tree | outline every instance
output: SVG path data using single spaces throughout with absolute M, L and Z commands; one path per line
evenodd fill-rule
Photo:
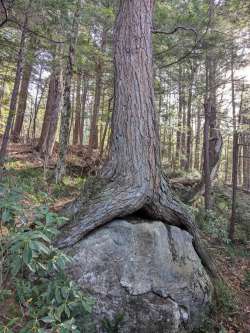
M 78 35 L 79 22 L 79 18 L 81 6 L 81 0 L 77 0 L 72 27 L 69 36 L 69 46 L 67 58 L 67 63 L 66 67 L 64 83 L 63 100 L 63 105 L 61 117 L 61 121 L 59 141 L 59 154 L 55 174 L 56 182 L 60 182 L 66 171 L 65 159 L 67 151 L 70 134 L 70 127 L 71 105 L 70 97 L 71 93 L 71 84 L 73 73 L 73 69 L 75 61 L 75 51 Z
M 53 151 L 55 140 L 59 115 L 61 109 L 62 103 L 62 72 L 60 64 L 55 64 L 53 71 L 51 75 L 50 80 L 48 95 L 46 106 L 41 134 L 38 144 L 37 148 L 44 157 L 47 158 L 51 157 Z
M 17 110 L 16 114 L 15 123 L 12 134 L 14 142 L 18 142 L 20 140 L 20 136 L 22 128 L 26 109 L 28 93 L 28 89 L 32 71 L 32 66 L 34 61 L 33 56 L 34 58 L 34 49 L 35 39 L 31 38 L 29 43 L 28 44 L 26 57 L 23 70 L 22 79 L 20 87 Z M 31 54 L 28 53 L 31 48 Z
M 151 35 L 154 0 L 146 0 L 142 1 L 134 0 L 121 0 L 114 32 L 114 54 L 115 78 L 114 111 L 112 117 L 111 136 L 109 157 L 97 178 L 88 182 L 85 188 L 85 194 L 65 208 L 64 213 L 74 219 L 74 224 L 68 224 L 62 237 L 57 240 L 57 245 L 62 248 L 73 245 L 90 232 L 115 218 L 133 214 L 142 214 L 153 220 L 157 219 L 169 224 L 176 225 L 189 231 L 194 236 L 194 245 L 204 264 L 215 275 L 215 269 L 207 253 L 203 249 L 197 229 L 191 215 L 181 202 L 174 196 L 169 187 L 167 179 L 162 174 L 160 163 L 159 135 L 154 100 L 152 50 L 152 39 Z
M 13 121 L 15 116 L 18 93 L 19 88 L 23 69 L 23 55 L 25 46 L 25 42 L 27 33 L 27 22 L 28 18 L 27 15 L 27 11 L 26 13 L 23 25 L 22 30 L 20 41 L 19 50 L 17 58 L 16 74 L 15 77 L 14 85 L 11 97 L 8 117 L 0 150 L 0 165 L 3 165 L 6 156 L 8 141 L 9 143 L 11 129 L 13 125 Z

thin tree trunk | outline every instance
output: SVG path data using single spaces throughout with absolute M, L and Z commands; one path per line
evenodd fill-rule
M 225 163 L 225 184 L 229 183 L 228 182 L 228 176 L 229 160 L 229 147 L 230 141 L 229 141 L 230 139 L 228 135 L 227 145 L 226 143 L 225 150 L 225 156 L 226 154 Z
M 108 130 L 110 122 L 111 106 L 111 104 L 113 100 L 113 96 L 109 99 L 108 104 L 108 112 L 103 133 L 102 138 L 101 136 L 100 151 L 100 158 L 102 158 L 104 150 L 104 146 Z
M 23 56 L 25 45 L 27 22 L 27 13 L 25 19 L 22 29 L 21 37 L 19 46 L 19 50 L 17 58 L 16 74 L 15 77 L 14 85 L 11 97 L 9 112 L 5 129 L 4 133 L 0 150 L 0 166 L 4 164 L 4 161 L 6 156 L 7 150 L 7 146 L 9 142 L 11 129 L 13 124 L 14 117 L 15 117 L 18 94 L 21 78 L 23 67 Z
M 198 107 L 197 118 L 197 123 L 195 139 L 195 154 L 194 167 L 196 170 L 200 170 L 200 162 L 201 158 L 200 147 L 201 135 L 200 137 L 201 129 L 201 111 L 200 107 Z
M 79 18 L 81 6 L 81 0 L 78 0 L 76 7 L 76 10 L 74 15 L 74 19 L 71 32 L 69 38 L 69 47 L 67 61 L 67 65 L 65 73 L 64 89 L 63 96 L 63 106 L 62 110 L 60 131 L 59 142 L 59 151 L 56 169 L 55 174 L 56 182 L 59 182 L 66 173 L 66 165 L 65 160 L 67 152 L 70 135 L 70 127 L 71 105 L 70 97 L 71 93 L 71 84 L 73 73 L 73 68 L 75 60 L 75 50 L 78 36 L 78 32 Z
M 233 137 L 233 158 L 232 177 L 232 205 L 230 222 L 229 227 L 229 231 L 228 233 L 229 239 L 234 240 L 235 229 L 236 217 L 236 203 L 237 187 L 238 167 L 238 133 L 239 132 L 235 131 Z
M 211 188 L 210 167 L 210 124 L 211 110 L 211 106 L 210 102 L 209 102 L 205 104 L 204 112 L 205 111 L 204 135 L 204 169 L 203 167 L 204 173 L 205 195 L 205 209 L 210 211 L 211 207 Z
M 32 135 L 33 141 L 36 137 L 36 124 L 37 116 L 40 104 L 41 99 L 46 88 L 47 82 L 45 82 L 44 86 L 42 89 L 40 99 L 38 100 L 39 91 L 41 87 L 40 87 L 42 79 L 43 65 L 41 65 L 39 71 L 38 84 L 37 82 L 36 94 L 34 108 L 33 126 L 32 133 Z
M 3 103 L 5 92 L 6 79 L 6 75 L 5 75 L 3 80 L 2 83 L 0 90 L 0 132 L 1 134 L 3 120 L 2 117 L 2 109 Z
M 73 133 L 73 144 L 76 145 L 80 142 L 80 135 L 81 117 L 81 83 L 82 75 L 80 71 L 77 74 L 77 79 L 76 96 L 76 100 L 75 117 L 75 121 Z
M 102 79 L 102 68 L 100 62 L 98 65 L 97 63 L 96 76 L 95 96 L 95 98 L 92 116 L 90 129 L 89 144 L 90 151 L 93 149 L 97 149 L 98 147 L 98 128 L 97 123 L 100 106 L 101 95 Z
M 84 80 L 83 86 L 82 101 L 81 116 L 80 129 L 79 133 L 80 139 L 80 145 L 83 145 L 84 134 L 85 124 L 85 114 L 87 98 L 89 86 L 88 81 L 88 79 L 85 75 Z
M 182 82 L 182 70 L 181 65 L 179 65 L 179 69 L 178 86 L 179 101 L 178 108 L 178 121 L 177 125 L 176 144 L 176 150 L 175 161 L 175 165 L 179 167 L 180 159 L 181 141 L 181 131 L 182 121 L 183 103 Z
M 27 103 L 28 89 L 32 71 L 32 61 L 28 58 L 25 63 L 23 70 L 22 80 L 21 83 L 18 101 L 15 123 L 12 135 L 13 136 L 13 140 L 14 142 L 18 142 L 20 140 L 20 136 L 23 124 L 26 107 Z
M 195 65 L 192 65 L 191 68 L 189 87 L 188 94 L 187 116 L 187 147 L 186 154 L 187 156 L 186 171 L 189 171 L 192 167 L 192 126 L 191 122 L 192 112 L 192 102 L 193 86 L 195 70 Z
M 186 106 L 183 102 L 182 117 L 182 122 L 181 139 L 181 169 L 186 169 L 187 158 L 186 155 Z

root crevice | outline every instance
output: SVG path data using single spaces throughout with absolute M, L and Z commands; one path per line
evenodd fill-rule
M 169 187 L 167 180 L 162 176 L 159 188 L 153 191 L 148 186 L 141 186 L 135 181 L 106 181 L 99 184 L 99 188 L 95 186 L 95 191 L 91 190 L 91 183 L 86 186 L 85 196 L 82 196 L 68 207 L 65 210 L 67 216 L 71 216 L 71 222 L 64 226 L 60 235 L 54 244 L 59 248 L 64 248 L 72 246 L 81 240 L 87 235 L 96 229 L 101 227 L 115 219 L 133 215 L 138 215 L 142 218 L 161 221 L 166 224 L 176 226 L 189 232 L 193 237 L 193 241 L 194 247 L 200 258 L 204 266 L 206 267 L 213 277 L 218 277 L 217 270 L 205 248 L 200 236 L 192 215 L 183 203 L 178 200 L 173 194 Z

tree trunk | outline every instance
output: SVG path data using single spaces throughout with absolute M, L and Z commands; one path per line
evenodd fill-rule
M 79 134 L 80 138 L 80 145 L 83 145 L 84 134 L 85 118 L 85 113 L 87 98 L 89 86 L 88 81 L 88 79 L 85 75 L 84 80 L 83 86 L 82 101 L 81 115 L 80 128 Z
M 100 105 L 101 96 L 102 76 L 102 70 L 100 62 L 98 65 L 97 63 L 96 76 L 95 94 L 95 98 L 93 110 L 91 121 L 90 131 L 89 140 L 89 146 L 90 150 L 99 148 L 98 147 L 98 128 L 97 123 Z
M 7 146 L 10 138 L 10 134 L 13 123 L 14 117 L 15 117 L 18 94 L 21 78 L 23 67 L 23 56 L 25 44 L 27 23 L 27 15 L 26 15 L 22 30 L 17 61 L 16 72 L 13 90 L 12 92 L 9 110 L 9 112 L 5 129 L 0 150 L 0 165 L 1 167 L 4 163 L 5 158 L 7 150 Z
M 110 110 L 112 109 L 111 104 L 113 100 L 113 96 L 109 99 L 108 104 L 108 112 L 103 133 L 102 138 L 101 136 L 100 151 L 100 158 L 102 158 L 104 151 L 104 146 L 108 130 L 110 123 L 110 115 L 112 111 Z
M 77 79 L 76 96 L 75 121 L 73 133 L 73 144 L 76 145 L 80 142 L 80 135 L 81 117 L 81 82 L 82 76 L 81 72 L 78 72 L 77 75 Z
M 225 180 L 224 181 L 226 185 L 228 182 L 228 176 L 229 160 L 229 147 L 230 143 L 229 145 L 230 139 L 228 135 L 227 145 L 226 143 L 225 150 L 225 178 L 224 178 Z
M 20 140 L 20 136 L 23 124 L 26 107 L 27 103 L 28 89 L 32 71 L 32 59 L 28 58 L 25 63 L 23 71 L 22 80 L 19 93 L 18 104 L 16 115 L 15 123 L 12 135 L 13 136 L 13 140 L 14 142 L 18 142 Z
M 186 155 L 186 104 L 184 94 L 183 96 L 183 100 L 182 117 L 182 122 L 181 139 L 181 169 L 186 169 L 187 158 Z
M 200 134 L 201 130 L 201 111 L 200 107 L 198 107 L 197 120 L 196 130 L 195 141 L 195 152 L 194 163 L 194 167 L 196 170 L 200 170 L 200 162 L 201 158 L 200 147 L 201 143 L 200 145 L 201 138 Z
M 54 96 L 53 97 L 54 77 L 54 70 L 51 74 L 49 82 L 48 92 L 45 110 L 42 126 L 42 128 L 39 141 L 37 146 L 37 150 L 41 152 L 42 147 L 46 139 L 46 138 L 48 131 L 50 120 L 52 105 L 53 100 Z
M 232 202 L 231 217 L 229 227 L 229 231 L 228 233 L 229 239 L 234 240 L 235 229 L 236 217 L 236 203 L 237 187 L 238 167 L 238 133 L 239 132 L 235 131 L 233 137 L 233 158 L 232 177 Z
M 102 61 L 99 57 L 96 64 L 96 72 L 95 93 L 95 98 L 92 116 L 90 129 L 89 142 L 89 147 L 90 151 L 93 149 L 97 149 L 98 147 L 98 126 L 97 126 L 99 110 L 100 109 L 101 93 L 102 87 L 103 65 Z M 106 30 L 104 29 L 102 34 L 101 51 L 105 51 L 106 44 L 107 34 Z
M 59 182 L 66 173 L 66 165 L 65 160 L 67 152 L 70 135 L 71 101 L 70 102 L 71 92 L 71 84 L 73 73 L 73 68 L 75 60 L 75 51 L 78 35 L 79 18 L 81 6 L 81 0 L 78 0 L 75 13 L 71 32 L 69 38 L 69 46 L 65 76 L 64 84 L 63 101 L 63 106 L 62 110 L 60 131 L 59 142 L 59 151 L 56 169 L 55 174 L 56 182 Z
M 169 188 L 168 181 L 162 175 L 160 164 L 160 146 L 157 119 L 154 103 L 151 32 L 154 0 L 146 0 L 142 1 L 134 0 L 121 0 L 119 13 L 115 24 L 114 39 L 115 89 L 114 102 L 114 110 L 112 116 L 111 136 L 109 157 L 101 171 L 99 177 L 86 183 L 85 191 L 80 198 L 66 207 L 63 213 L 74 219 L 74 223 L 68 223 L 55 244 L 62 248 L 70 246 L 80 240 L 87 234 L 117 217 L 121 217 L 132 214 L 141 214 L 153 220 L 160 220 L 166 223 L 181 227 L 189 231 L 193 236 L 196 250 L 209 270 L 215 273 L 214 267 L 206 252 L 202 248 L 198 232 L 191 215 L 181 202 L 176 199 Z
M 195 65 L 192 65 L 190 71 L 191 71 L 190 76 L 189 88 L 188 92 L 188 96 L 187 115 L 187 147 L 186 151 L 187 159 L 186 167 L 186 171 L 189 171 L 192 167 L 192 126 L 191 122 L 192 112 L 192 104 L 193 86 L 195 70 Z
M 178 88 L 179 101 L 178 108 L 178 121 L 177 125 L 176 142 L 176 148 L 175 161 L 175 165 L 179 167 L 180 159 L 181 140 L 181 131 L 183 106 L 183 102 L 182 85 L 182 70 L 181 65 L 179 65 L 179 69 Z
M 0 132 L 1 134 L 3 120 L 2 117 L 2 109 L 3 103 L 5 92 L 6 79 L 6 75 L 5 75 L 2 82 L 0 89 Z
M 40 138 L 36 149 L 41 153 L 41 155 L 47 158 L 51 157 L 53 151 L 55 140 L 59 115 L 61 109 L 62 91 L 62 71 L 60 61 L 57 64 L 57 56 L 55 56 L 54 61 L 55 62 L 53 70 L 50 77 L 48 93 L 46 106 Z M 38 105 L 34 106 L 38 108 Z M 38 102 L 36 100 L 35 104 Z M 37 112 L 35 109 L 35 113 Z
M 204 166 L 203 168 L 204 176 L 205 194 L 204 192 L 205 200 L 205 209 L 210 211 L 211 207 L 211 185 L 210 164 L 210 128 L 211 108 L 211 103 L 209 102 L 205 104 L 204 111 L 205 115 L 204 132 Z
M 40 151 L 42 155 L 48 158 L 52 156 L 56 136 L 58 120 L 60 111 L 61 110 L 62 94 L 62 72 L 60 68 L 56 68 L 53 77 L 53 86 L 52 99 L 50 107 L 49 122 Z
M 47 78 L 42 88 L 41 86 L 42 78 L 43 66 L 41 66 L 39 72 L 39 76 L 37 85 L 35 101 L 34 106 L 34 113 L 32 131 L 32 135 L 33 141 L 36 137 L 36 122 L 39 109 L 41 101 L 46 90 L 47 85 L 49 81 Z M 41 88 L 40 96 L 38 99 L 39 91 Z

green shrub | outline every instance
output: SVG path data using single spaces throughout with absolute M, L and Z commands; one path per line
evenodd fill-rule
M 197 222 L 201 230 L 203 231 L 207 234 L 229 245 L 230 241 L 228 238 L 228 223 L 227 219 L 215 212 L 211 210 L 207 212 L 204 208 L 200 208 L 198 209 L 193 209 L 196 219 Z
M 228 315 L 232 312 L 236 310 L 237 306 L 236 300 L 230 288 L 222 281 L 218 281 L 215 286 L 216 292 L 216 311 L 223 313 L 224 315 Z
M 66 265 L 72 260 L 62 252 L 53 246 L 52 240 L 58 233 L 58 226 L 64 223 L 65 219 L 60 217 L 56 214 L 50 212 L 47 207 L 42 207 L 37 210 L 35 219 L 32 225 L 18 228 L 4 238 L 2 248 L 2 254 L 4 265 L 4 272 L 5 276 L 9 276 L 13 282 L 12 287 L 15 293 L 17 303 L 23 308 L 27 309 L 27 316 L 20 333 L 35 332 L 39 333 L 44 332 L 49 328 L 53 332 L 60 332 L 64 333 L 75 332 L 81 332 L 76 322 L 79 316 L 87 318 L 91 311 L 92 301 L 84 295 L 77 285 L 66 277 L 64 273 Z M 17 322 L 12 319 L 5 326 L 0 324 L 0 332 L 12 332 L 12 327 Z M 4 301 L 9 295 L 7 291 L 0 295 L 0 301 Z M 22 317 L 18 319 L 22 324 Z

